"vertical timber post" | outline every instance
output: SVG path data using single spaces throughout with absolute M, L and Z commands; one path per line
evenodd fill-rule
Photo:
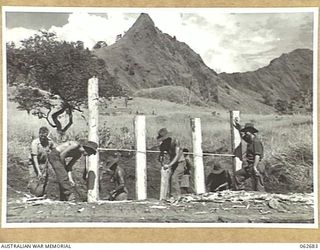
M 135 132 L 136 148 L 136 169 L 135 173 L 136 179 L 135 177 L 136 183 L 136 199 L 139 200 L 145 200 L 147 197 L 147 179 L 146 156 L 146 129 L 145 116 L 141 115 L 137 115 L 135 118 L 134 123 Z
M 234 173 L 238 170 L 242 168 L 242 152 L 241 137 L 239 131 L 234 127 L 234 123 L 236 120 L 239 124 L 240 122 L 240 111 L 230 111 L 230 121 L 231 135 L 231 139 L 232 151 L 235 156 L 233 160 L 233 171 Z
M 200 118 L 193 118 L 189 121 L 191 122 L 192 136 L 193 151 L 194 161 L 194 174 L 195 192 L 198 194 L 205 193 L 205 183 L 204 170 L 203 159 L 202 144 L 201 123 Z
M 98 91 L 98 78 L 94 77 L 88 80 L 88 101 L 89 123 L 89 133 L 88 140 L 95 142 L 99 145 L 98 130 L 98 118 L 99 114 L 98 109 L 99 96 Z M 99 198 L 99 187 L 98 169 L 99 155 L 97 151 L 96 155 L 90 155 L 87 160 L 88 164 L 88 178 L 87 183 L 88 187 L 87 200 L 89 202 L 96 202 Z

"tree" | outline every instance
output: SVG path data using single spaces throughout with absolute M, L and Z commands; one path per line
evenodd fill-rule
M 104 41 L 99 41 L 94 45 L 93 49 L 98 49 L 108 46 L 106 42 Z
M 281 114 L 286 114 L 288 111 L 288 107 L 289 105 L 287 100 L 284 100 L 278 99 L 275 104 L 275 106 L 274 106 L 278 113 Z
M 82 107 L 87 101 L 87 83 L 88 79 L 95 75 L 99 78 L 99 85 L 109 85 L 102 89 L 101 95 L 107 95 L 111 92 L 115 94 L 122 91 L 115 83 L 115 81 L 106 70 L 105 63 L 102 59 L 98 59 L 92 52 L 84 48 L 83 42 L 79 41 L 70 43 L 58 40 L 55 34 L 41 31 L 41 33 L 22 41 L 22 46 L 18 48 L 13 44 L 7 44 L 7 79 L 9 86 L 16 86 L 16 95 L 11 99 L 19 104 L 18 108 L 39 117 L 46 119 L 49 125 L 55 128 L 61 134 L 67 131 L 73 123 L 73 112 L 76 111 L 82 112 Z M 68 115 L 68 123 L 63 125 L 60 120 L 62 114 Z
M 273 100 L 272 93 L 267 91 L 268 92 L 263 93 L 262 96 L 263 100 L 262 102 L 267 105 L 272 106 L 273 104 Z

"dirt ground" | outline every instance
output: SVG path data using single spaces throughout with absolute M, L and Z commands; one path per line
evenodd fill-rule
M 199 195 L 185 195 L 176 200 L 160 201 L 153 199 L 142 201 L 125 201 L 121 202 L 99 201 L 94 203 L 80 202 L 62 202 L 48 199 L 33 201 L 28 201 L 27 197 L 24 193 L 13 190 L 8 190 L 9 196 L 7 203 L 7 223 L 67 223 L 71 222 L 84 223 L 106 223 L 105 227 L 110 223 L 221 223 L 314 223 L 314 198 L 313 194 L 273 194 L 253 192 L 236 191 L 224 191 L 216 193 L 210 193 Z
M 76 168 L 75 176 L 78 195 L 76 202 L 63 202 L 59 201 L 56 179 L 54 173 L 50 173 L 47 200 L 30 201 L 30 195 L 27 190 L 28 176 L 27 166 L 17 158 L 9 158 L 7 197 L 7 210 L 6 223 L 66 223 L 70 222 L 85 223 L 108 223 L 116 222 L 121 223 L 129 223 L 133 222 L 144 223 L 314 223 L 314 193 L 283 194 L 263 193 L 248 191 L 228 191 L 198 195 L 186 194 L 177 200 L 159 201 L 160 181 L 159 170 L 154 167 L 148 173 L 148 200 L 142 201 L 134 201 L 134 170 L 132 156 L 122 157 L 121 165 L 126 167 L 130 201 L 122 202 L 112 202 L 104 200 L 107 191 L 112 189 L 108 174 L 102 174 L 100 195 L 101 201 L 94 203 L 86 203 L 86 186 L 82 177 L 82 168 Z M 150 166 L 155 165 L 156 159 L 152 159 Z M 102 155 L 101 159 L 106 162 L 106 157 Z

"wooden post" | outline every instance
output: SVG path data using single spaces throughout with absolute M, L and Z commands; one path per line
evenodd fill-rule
M 139 200 L 145 200 L 147 197 L 147 178 L 146 157 L 146 135 L 145 116 L 141 115 L 137 115 L 135 118 L 134 123 L 135 130 L 136 150 L 137 150 L 136 155 L 136 169 L 135 174 L 136 178 L 136 199 Z
M 193 147 L 194 161 L 194 174 L 195 192 L 198 194 L 205 193 L 205 183 L 204 170 L 203 159 L 202 144 L 201 123 L 200 118 L 191 118 L 192 140 Z
M 88 140 L 95 142 L 99 145 L 98 130 L 98 115 L 99 117 L 98 106 L 99 97 L 98 90 L 98 78 L 94 77 L 88 80 L 88 100 L 89 122 L 89 133 Z M 96 202 L 99 198 L 99 186 L 98 169 L 99 155 L 97 151 L 96 155 L 92 155 L 88 157 L 88 176 L 87 183 L 88 187 L 87 200 L 89 202 Z
M 242 152 L 241 137 L 239 131 L 234 127 L 234 123 L 236 120 L 239 124 L 240 122 L 240 111 L 230 111 L 230 119 L 231 135 L 231 139 L 232 151 L 235 156 L 233 160 L 233 171 L 234 173 L 238 170 L 242 168 Z

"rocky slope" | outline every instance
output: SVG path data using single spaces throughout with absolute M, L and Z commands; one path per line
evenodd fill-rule
M 268 66 L 254 72 L 227 74 L 218 74 L 213 70 L 206 66 L 201 57 L 197 54 L 186 44 L 169 35 L 164 33 L 157 28 L 148 14 L 141 14 L 132 27 L 113 45 L 94 50 L 96 55 L 106 61 L 108 71 L 115 81 L 129 94 L 140 93 L 146 93 L 145 89 L 153 92 L 152 98 L 156 98 L 159 88 L 166 86 L 180 86 L 185 88 L 185 92 L 190 92 L 190 96 L 195 95 L 199 97 L 199 103 L 212 106 L 217 106 L 227 109 L 240 110 L 247 112 L 269 113 L 274 112 L 274 108 L 265 104 L 264 95 L 267 93 L 275 98 L 290 98 L 296 95 L 302 89 L 310 89 L 312 76 L 312 52 L 308 50 L 298 50 L 274 60 Z M 181 89 L 167 88 L 175 92 L 181 92 Z M 164 90 L 160 89 L 162 100 Z
M 193 91 L 210 100 L 216 100 L 216 90 L 218 85 L 222 85 L 223 81 L 218 77 L 216 72 L 211 69 L 204 64 L 200 56 L 190 49 L 190 47 L 184 43 L 177 41 L 175 38 L 161 32 L 147 14 L 141 14 L 135 23 L 126 33 L 123 37 L 110 47 L 106 47 L 96 51 L 98 55 L 107 61 L 108 70 L 118 78 L 119 84 L 129 91 L 134 91 L 146 88 L 160 87 L 166 85 L 182 85 L 192 89 Z
M 278 58 L 272 60 L 268 66 L 259 69 L 255 71 L 242 73 L 234 73 L 230 74 L 224 73 L 218 75 L 233 87 L 240 91 L 245 88 L 261 94 L 262 95 L 266 93 L 270 94 L 274 100 L 282 99 L 290 100 L 298 96 L 302 93 L 307 93 L 312 91 L 312 76 L 313 72 L 312 61 L 313 59 L 311 50 L 307 49 L 297 49 L 287 54 L 283 54 Z

